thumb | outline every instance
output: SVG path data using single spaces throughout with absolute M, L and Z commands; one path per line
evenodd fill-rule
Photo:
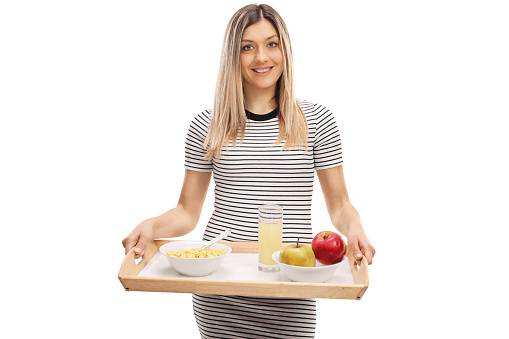
M 125 255 L 135 246 L 136 242 L 129 236 L 125 238 L 124 238 L 122 242 L 123 247 L 124 245 L 125 251 Z
M 352 248 L 353 258 L 359 262 L 360 262 L 363 256 L 361 249 L 360 251 L 358 240 L 355 238 L 354 238 L 351 244 Z
M 145 234 L 141 233 L 137 242 L 134 249 L 135 258 L 138 258 L 144 254 L 146 247 L 146 243 L 147 243 L 149 239 L 148 238 Z

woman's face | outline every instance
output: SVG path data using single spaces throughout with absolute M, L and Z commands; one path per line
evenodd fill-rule
M 277 32 L 273 25 L 267 20 L 264 19 L 246 28 L 242 37 L 241 52 L 241 66 L 242 76 L 244 80 L 244 87 L 246 90 L 257 89 L 275 89 L 277 82 L 283 71 L 283 56 Z

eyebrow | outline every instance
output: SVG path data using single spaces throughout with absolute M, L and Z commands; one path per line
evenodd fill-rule
M 265 40 L 269 40 L 273 38 L 278 37 L 277 35 L 274 35 L 269 37 Z M 243 39 L 242 42 L 254 42 L 254 41 L 246 39 Z

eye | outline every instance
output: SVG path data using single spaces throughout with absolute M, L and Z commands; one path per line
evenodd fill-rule
M 251 45 L 246 45 L 242 47 L 242 50 L 247 51 L 251 50 L 252 48 L 253 50 L 253 46 Z
M 270 42 L 268 45 L 268 47 L 274 48 L 278 46 L 278 43 L 276 42 Z

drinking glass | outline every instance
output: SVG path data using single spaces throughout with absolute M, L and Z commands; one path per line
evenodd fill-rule
M 282 207 L 278 205 L 263 205 L 258 208 L 259 215 L 258 238 L 258 270 L 265 272 L 276 272 L 280 270 L 277 264 L 272 258 L 272 254 L 282 248 L 282 235 L 283 213 Z

